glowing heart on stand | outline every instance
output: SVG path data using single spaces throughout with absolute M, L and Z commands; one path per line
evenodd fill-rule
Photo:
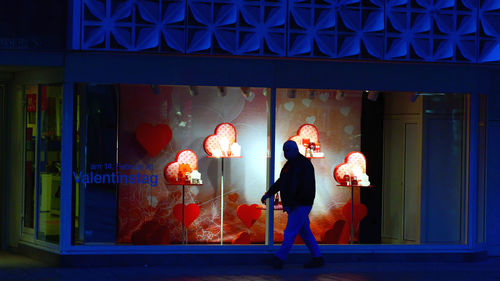
M 182 179 L 178 179 L 178 176 L 180 164 L 186 164 L 190 166 L 191 170 L 198 170 L 198 158 L 195 152 L 191 150 L 183 150 L 176 154 L 175 161 L 167 164 L 164 169 L 164 175 L 167 182 L 173 184 L 182 182 Z
M 301 140 L 304 139 L 309 139 L 310 142 L 319 143 L 319 133 L 317 127 L 311 124 L 305 124 L 298 128 L 297 135 L 290 137 L 289 140 L 292 140 L 296 142 L 299 147 L 301 144 Z
M 341 184 L 345 184 L 344 180 L 344 176 L 348 174 L 351 179 L 355 174 L 356 170 L 359 170 L 359 172 L 366 173 L 366 158 L 362 153 L 357 151 L 350 152 L 345 158 L 344 162 L 337 165 L 334 170 L 333 175 L 337 183 Z
M 228 148 L 221 147 L 221 143 L 224 143 L 230 147 L 234 143 L 236 142 L 237 137 L 237 133 L 235 128 L 232 124 L 228 123 L 222 123 L 217 126 L 214 131 L 214 134 L 209 136 L 205 138 L 203 146 L 206 153 L 210 156 L 214 156 L 214 151 L 222 151 Z

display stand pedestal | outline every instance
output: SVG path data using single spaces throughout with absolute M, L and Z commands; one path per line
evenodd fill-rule
M 187 239 L 185 229 L 185 185 L 182 185 L 182 244 L 185 244 Z
M 182 227 L 182 244 L 186 244 L 187 242 L 187 233 L 185 225 L 185 187 L 188 186 L 200 186 L 203 184 L 182 184 L 182 219 L 182 223 L 181 221 Z M 174 185 L 176 186 L 181 185 L 181 184 L 166 184 L 169 185 Z
M 221 159 L 221 172 L 220 195 L 221 199 L 220 216 L 220 229 L 221 245 L 223 245 L 223 218 L 224 198 L 224 159 L 227 158 L 243 158 L 240 156 L 230 156 L 218 157 L 208 156 L 208 158 L 214 158 Z
M 349 186 L 345 185 L 336 185 L 340 187 L 350 188 L 351 190 L 351 209 L 350 228 L 350 243 L 348 244 L 353 244 L 354 242 L 354 198 L 354 189 L 355 187 L 364 188 L 373 188 L 373 186 L 372 185 L 368 186 L 350 185 Z
M 221 245 L 223 245 L 223 215 L 224 197 L 224 158 L 222 158 L 221 161 L 221 184 L 220 188 L 221 196 L 220 217 L 220 233 Z

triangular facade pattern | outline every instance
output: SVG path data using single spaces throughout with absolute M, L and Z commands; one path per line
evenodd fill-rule
M 322 0 L 174 0 L 82 0 L 81 50 L 99 50 L 186 54 L 250 55 L 261 56 L 359 59 L 370 60 L 489 63 L 500 63 L 500 0 Z

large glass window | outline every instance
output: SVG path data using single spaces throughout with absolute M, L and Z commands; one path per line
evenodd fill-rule
M 275 143 L 274 162 L 276 180 L 285 162 L 281 147 L 286 140 L 296 140 L 301 152 L 314 164 L 316 181 L 316 197 L 310 217 L 312 232 L 321 244 L 427 244 L 431 243 L 450 244 L 465 243 L 467 178 L 468 95 L 461 94 L 305 89 L 276 89 L 276 108 L 269 109 L 271 90 L 263 88 L 184 86 L 123 85 L 80 85 L 75 104 L 74 189 L 74 244 L 104 243 L 144 245 L 175 244 L 257 244 L 266 242 L 266 232 L 273 230 L 274 243 L 281 244 L 287 220 L 278 194 L 274 199 L 274 210 L 260 204 L 260 198 L 268 187 L 269 147 L 271 141 Z M 266 215 L 274 215 L 272 228 L 266 229 Z M 270 110 L 275 111 L 275 126 L 270 128 Z M 274 129 L 275 139 L 268 137 Z
M 370 243 L 406 244 L 433 243 L 465 243 L 466 150 L 468 96 L 457 94 L 388 92 L 299 89 L 278 89 L 277 94 L 275 175 L 278 175 L 285 161 L 282 151 L 282 145 L 288 138 L 296 141 L 302 153 L 309 158 L 315 167 L 316 187 L 316 197 L 310 217 L 312 231 L 318 241 L 324 244 Z M 282 242 L 287 216 L 282 211 L 276 211 L 274 215 L 274 243 Z M 300 237 L 295 241 L 301 243 Z
M 268 178 L 268 102 L 270 90 L 262 88 L 229 87 L 131 85 L 98 85 L 94 86 L 83 86 L 77 99 L 77 116 L 75 116 L 77 141 L 75 148 L 76 160 L 73 181 L 75 185 L 75 243 L 166 244 L 245 244 L 265 243 L 266 231 L 266 210 L 258 202 L 266 189 Z
M 360 136 L 362 96 L 360 91 L 350 91 L 338 92 L 334 90 L 286 89 L 277 89 L 277 96 L 276 133 L 275 146 L 276 150 L 275 167 L 275 174 L 279 175 L 280 171 L 286 160 L 284 157 L 282 148 L 285 141 L 291 139 L 296 141 L 302 154 L 310 159 L 315 169 L 316 187 L 316 195 L 313 208 L 310 214 L 311 229 L 317 240 L 323 243 L 346 243 L 350 240 L 347 232 L 334 233 L 335 229 L 347 230 L 349 225 L 344 217 L 345 210 L 344 206 L 350 206 L 351 193 L 347 187 L 338 187 L 332 176 L 336 164 L 343 162 L 344 157 L 351 151 L 359 151 L 361 140 Z M 274 243 L 281 243 L 288 216 L 283 211 L 276 211 L 274 215 Z M 359 201 L 359 191 L 355 192 L 355 201 Z M 301 239 L 297 238 L 297 242 L 301 243 Z

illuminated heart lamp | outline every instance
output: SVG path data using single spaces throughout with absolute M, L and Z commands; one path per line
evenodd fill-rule
M 184 179 L 179 179 L 179 172 L 180 170 L 184 176 L 186 171 L 190 172 L 198 169 L 198 158 L 195 152 L 191 150 L 183 150 L 178 152 L 176 156 L 175 161 L 167 164 L 164 169 L 164 176 L 168 183 L 173 184 L 183 184 L 185 183 Z
M 315 126 L 311 124 L 304 124 L 299 127 L 299 128 L 297 132 L 297 135 L 290 137 L 289 140 L 292 140 L 296 142 L 298 146 L 302 146 L 302 140 L 307 139 L 305 140 L 309 140 L 310 143 L 314 142 L 315 144 L 319 143 L 319 132 L 316 126 Z
M 338 164 L 334 169 L 333 175 L 336 182 L 344 186 L 346 183 L 343 176 L 348 175 L 351 179 L 353 176 L 357 176 L 359 178 L 366 173 L 366 158 L 362 153 L 357 151 L 350 152 L 345 158 L 343 163 Z
M 237 157 L 241 156 L 241 147 L 236 143 L 237 133 L 235 128 L 232 124 L 228 123 L 220 123 L 215 129 L 213 135 L 209 135 L 204 141 L 203 146 L 205 151 L 209 156 L 216 157 Z

